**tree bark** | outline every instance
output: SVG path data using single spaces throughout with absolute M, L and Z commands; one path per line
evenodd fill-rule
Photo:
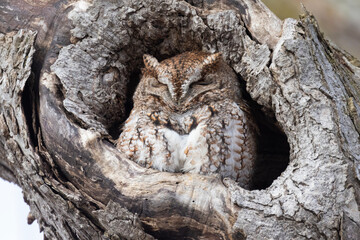
M 360 239 L 360 139 L 360 62 L 331 43 L 321 34 L 314 18 L 307 11 L 299 20 L 291 19 L 279 20 L 262 2 L 245 0 L 203 1 L 69 1 L 8 1 L 0 2 L 0 154 L 0 177 L 17 184 L 23 189 L 24 196 L 47 239 L 306 239 Z M 194 174 L 167 173 L 143 168 L 126 158 L 113 145 L 119 134 L 119 127 L 131 110 L 131 97 L 139 79 L 143 53 L 150 53 L 160 60 L 190 50 L 219 52 L 238 75 L 246 90 L 260 129 L 258 170 L 254 180 L 258 183 L 256 189 L 248 190 L 242 189 L 232 180 Z

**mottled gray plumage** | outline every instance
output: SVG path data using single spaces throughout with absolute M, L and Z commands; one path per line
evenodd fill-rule
M 146 167 L 151 167 L 161 171 L 178 172 L 188 172 L 206 174 L 219 174 L 223 177 L 229 177 L 239 182 L 242 187 L 249 188 L 254 169 L 255 154 L 256 150 L 254 128 L 245 103 L 242 99 L 237 77 L 233 71 L 223 60 L 220 53 L 210 54 L 202 52 L 187 52 L 165 60 L 159 63 L 155 58 L 148 55 L 144 55 L 145 66 L 142 78 L 134 95 L 134 107 L 124 126 L 118 141 L 118 148 L 132 160 Z

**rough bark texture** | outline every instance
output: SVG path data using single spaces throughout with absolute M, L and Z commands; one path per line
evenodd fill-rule
M 359 210 L 360 152 L 359 132 L 360 126 L 360 63 L 327 41 L 320 32 L 313 17 L 306 12 L 299 21 L 289 18 L 282 22 L 259 1 L 244 0 L 210 1 L 93 1 L 17 1 L 10 1 L 0 3 L 0 59 L 0 176 L 19 185 L 24 190 L 24 197 L 48 239 L 299 239 L 360 239 L 360 214 Z M 114 146 L 113 141 L 119 134 L 119 126 L 131 109 L 131 95 L 138 81 L 144 53 L 150 53 L 160 60 L 188 50 L 200 50 L 223 53 L 224 58 L 236 72 L 253 101 L 252 105 L 257 112 L 261 136 L 256 190 L 244 190 L 231 180 L 193 174 L 173 174 L 143 168 L 125 158 Z

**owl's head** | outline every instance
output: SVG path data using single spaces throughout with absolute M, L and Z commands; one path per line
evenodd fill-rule
M 155 58 L 149 55 L 144 55 L 144 63 L 145 67 L 144 72 L 147 76 L 146 81 L 148 81 L 146 91 L 151 94 L 161 97 L 168 105 L 170 103 L 174 106 L 180 106 L 188 104 L 193 99 L 206 92 L 219 87 L 220 80 L 208 75 L 216 70 L 222 57 L 220 53 L 210 54 L 202 52 L 187 52 L 160 62 Z

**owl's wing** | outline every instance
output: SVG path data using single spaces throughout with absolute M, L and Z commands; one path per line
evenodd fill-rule
M 215 172 L 215 171 L 220 173 L 222 177 L 228 177 L 238 181 L 242 187 L 249 188 L 251 183 L 251 179 L 254 171 L 254 166 L 256 155 L 256 139 L 254 131 L 252 127 L 251 120 L 248 113 L 243 111 L 235 102 L 227 102 L 214 107 L 216 108 L 211 110 L 216 113 L 209 121 L 207 129 L 208 154 L 210 162 L 208 169 L 208 173 Z
M 248 123 L 249 119 L 244 112 L 239 108 L 236 115 L 232 115 L 232 117 L 228 124 L 224 130 L 225 148 L 227 153 L 224 164 L 221 169 L 221 174 L 225 177 L 230 177 L 234 179 L 240 183 L 244 187 L 249 187 L 251 183 L 251 179 L 254 171 L 254 166 L 256 155 L 256 150 L 255 137 L 253 129 L 251 129 L 251 124 Z
M 241 186 L 249 188 L 253 173 L 255 158 L 255 136 L 250 123 L 247 113 L 242 110 L 235 102 L 226 102 L 203 107 L 194 115 L 198 124 L 196 128 L 190 132 L 184 151 L 186 155 L 186 159 L 184 167 L 184 172 L 190 172 L 206 174 L 213 174 L 220 173 L 222 177 L 229 177 L 239 182 Z

